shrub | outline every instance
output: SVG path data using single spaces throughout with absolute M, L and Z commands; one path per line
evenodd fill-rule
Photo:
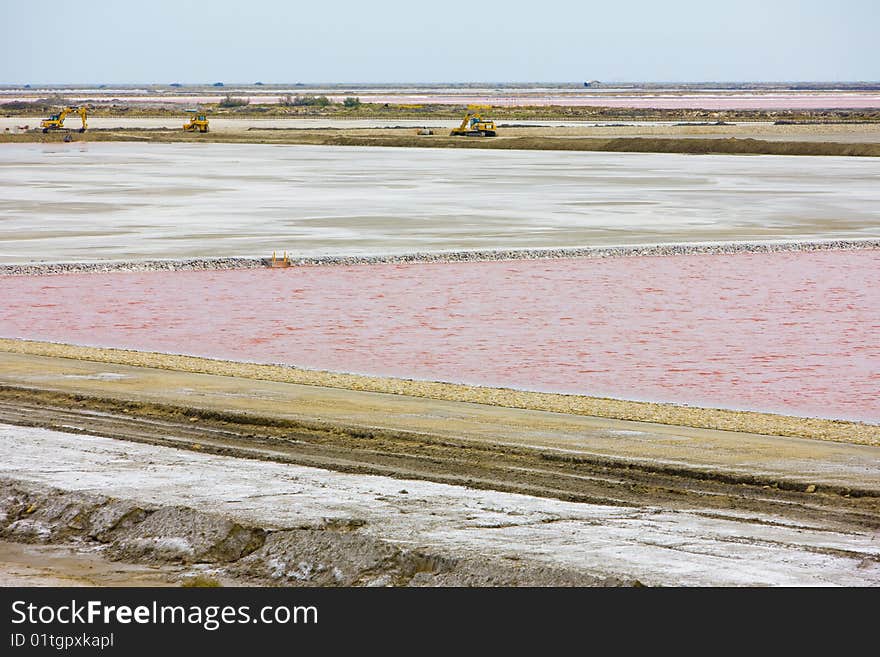
M 284 106 L 293 106 L 297 107 L 308 106 L 312 106 L 325 107 L 331 104 L 330 100 L 326 96 L 300 95 L 293 97 L 289 94 L 279 98 L 278 104 Z
M 235 97 L 229 94 L 227 94 L 225 98 L 219 103 L 219 107 L 224 108 L 231 108 L 247 106 L 250 102 L 248 98 L 239 97 Z
M 37 110 L 41 110 L 45 109 L 45 105 L 38 103 L 19 101 L 12 101 L 4 104 L 0 104 L 0 109 L 5 110 L 27 110 L 32 109 Z
M 39 99 L 34 102 L 47 106 L 66 106 L 69 104 L 67 99 L 63 96 L 58 94 L 54 94 L 44 98 Z
M 347 108 L 356 108 L 360 107 L 361 103 L 360 99 L 357 97 L 346 97 L 343 102 L 343 106 Z

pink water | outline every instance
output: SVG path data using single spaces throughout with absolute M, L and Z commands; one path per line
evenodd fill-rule
M 682 94 L 658 92 L 638 95 L 598 93 L 593 94 L 559 93 L 536 94 L 532 93 L 492 94 L 409 94 L 403 93 L 377 94 L 365 93 L 358 96 L 364 103 L 419 104 L 440 104 L 457 105 L 474 104 L 498 106 L 586 106 L 620 108 L 666 109 L 743 110 L 768 110 L 867 109 L 880 108 L 880 94 L 872 92 L 709 93 Z M 216 95 L 146 96 L 122 96 L 109 98 L 105 95 L 69 96 L 73 102 L 116 102 L 178 104 L 183 105 L 217 103 L 223 100 L 224 94 Z M 278 95 L 251 95 L 246 97 L 253 103 L 279 103 Z M 334 102 L 343 102 L 346 96 L 329 94 L 329 98 Z M 7 100 L 33 101 L 32 95 L 8 98 Z
M 309 368 L 634 399 L 880 422 L 880 250 L 787 253 L 295 268 L 279 270 L 91 274 L 2 278 L 0 336 L 294 365 Z

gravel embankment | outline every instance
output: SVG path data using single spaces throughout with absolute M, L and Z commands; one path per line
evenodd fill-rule
M 829 240 L 737 242 L 683 243 L 630 246 L 522 249 L 425 252 L 353 256 L 335 255 L 302 257 L 291 256 L 291 266 L 317 266 L 485 261 L 646 256 L 715 255 L 743 253 L 798 252 L 880 248 L 880 238 Z M 29 263 L 0 265 L 0 276 L 157 271 L 165 270 L 172 271 L 251 269 L 269 266 L 269 259 L 246 257 L 227 257 L 223 258 L 194 258 L 174 260 L 114 261 L 56 263 Z
M 292 366 L 227 361 L 175 354 L 101 348 L 22 340 L 0 338 L 0 351 L 7 352 L 205 374 L 379 393 L 578 415 L 702 428 L 796 437 L 875 446 L 880 445 L 880 426 L 848 421 L 778 415 L 758 412 L 706 408 L 555 393 L 545 393 L 459 384 L 301 369 Z

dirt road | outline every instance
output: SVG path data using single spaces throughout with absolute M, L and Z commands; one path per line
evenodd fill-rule
M 778 125 L 768 121 L 729 122 L 717 124 L 705 124 L 683 121 L 574 121 L 559 119 L 541 120 L 498 120 L 502 137 L 566 137 L 703 139 L 755 139 L 775 141 L 859 143 L 880 143 L 880 123 L 813 123 Z M 291 132 L 322 133 L 344 136 L 397 136 L 414 135 L 418 128 L 427 127 L 434 129 L 437 137 L 446 137 L 451 128 L 459 125 L 460 121 L 427 117 L 421 118 L 394 118 L 360 119 L 308 118 L 298 119 L 246 117 L 242 118 L 210 118 L 211 134 L 249 136 L 255 139 L 267 138 L 276 133 L 289 136 Z M 127 131 L 154 131 L 167 137 L 163 131 L 181 132 L 185 117 L 150 118 L 89 116 L 90 131 L 110 132 Z M 17 117 L 0 117 L 0 132 L 17 133 L 22 125 L 36 129 L 42 117 Z M 76 128 L 76 121 L 71 121 L 68 127 Z
M 94 129 L 84 133 L 61 131 L 45 134 L 38 130 L 0 133 L 0 143 L 58 143 L 68 136 L 74 142 L 114 141 L 155 143 L 202 142 L 249 144 L 290 144 L 315 145 L 485 149 L 704 154 L 737 154 L 855 156 L 880 157 L 880 141 L 875 124 L 852 126 L 831 126 L 828 131 L 817 130 L 815 126 L 773 126 L 757 129 L 748 126 L 719 129 L 705 126 L 656 126 L 647 129 L 633 126 L 536 128 L 522 127 L 499 128 L 498 136 L 484 139 L 451 137 L 445 127 L 437 127 L 432 135 L 419 136 L 415 128 L 333 128 L 329 129 L 245 128 L 230 127 L 205 134 L 187 133 L 181 129 L 149 128 Z
M 110 379 L 116 379 L 117 389 L 128 388 L 127 393 L 138 397 L 145 392 L 138 380 L 144 373 L 153 372 L 152 381 L 146 382 L 146 390 L 164 390 L 167 371 L 212 375 L 235 381 L 241 378 L 247 387 L 237 393 L 255 403 L 259 400 L 250 399 L 251 380 L 298 384 L 302 390 L 319 390 L 319 400 L 341 388 L 343 393 L 360 392 L 390 394 L 392 399 L 411 398 L 470 403 L 476 405 L 561 413 L 565 416 L 604 418 L 707 429 L 806 438 L 880 447 L 880 426 L 871 424 L 743 411 L 735 411 L 574 395 L 565 395 L 396 378 L 378 377 L 303 369 L 288 366 L 270 365 L 121 349 L 105 349 L 44 342 L 0 338 L 0 363 L 11 385 L 44 386 L 47 381 L 63 381 L 72 368 L 86 368 L 86 375 L 71 378 L 100 380 L 105 377 L 88 374 L 88 368 L 113 366 L 134 367 L 132 385 L 125 386 L 125 378 L 110 374 Z M 59 359 L 60 370 L 54 375 L 44 373 L 47 362 L 40 359 Z M 182 404 L 192 403 L 192 398 L 185 395 Z M 99 385 L 94 395 L 101 396 L 103 392 Z
M 880 526 L 880 461 L 877 447 L 621 421 L 384 394 L 2 353 L 0 360 L 0 422 L 33 426 L 330 469 L 436 481 L 578 501 L 632 505 L 653 504 L 682 509 L 695 504 L 719 508 L 774 509 L 792 515 L 845 517 L 859 526 Z
M 880 525 L 880 447 L 678 427 L 268 381 L 8 353 L 0 355 L 0 477 L 7 479 L 0 539 L 60 543 L 56 556 L 12 554 L 0 568 L 8 577 L 50 582 L 83 580 L 76 544 L 64 543 L 85 532 L 101 582 L 180 582 L 193 568 L 114 574 L 104 555 L 147 566 L 200 563 L 223 581 L 280 584 L 514 585 L 627 583 L 713 585 L 880 584 L 880 555 L 875 547 Z M 234 522 L 260 538 L 250 549 L 216 562 L 213 556 Z M 144 521 L 103 534 L 77 518 L 107 519 L 109 505 L 121 506 L 121 518 L 137 511 Z M 195 552 L 191 527 L 208 527 L 216 538 Z

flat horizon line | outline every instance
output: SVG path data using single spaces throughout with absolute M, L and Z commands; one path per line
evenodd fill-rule
M 627 80 L 543 81 L 538 80 L 528 81 L 385 81 L 381 82 L 357 81 L 264 82 L 260 81 L 249 82 L 233 81 L 228 82 L 216 80 L 212 82 L 154 82 L 134 81 L 120 82 L 116 81 L 104 82 L 0 82 L 0 88 L 25 89 L 29 87 L 95 87 L 112 85 L 122 87 L 168 87 L 174 85 L 193 87 L 210 87 L 220 83 L 224 86 L 303 86 L 307 87 L 326 86 L 363 86 L 378 87 L 401 86 L 502 86 L 515 87 L 529 85 L 575 86 L 582 87 L 585 81 L 607 87 L 626 85 L 630 86 L 649 85 L 653 86 L 672 85 L 835 85 L 880 85 L 880 80 Z

